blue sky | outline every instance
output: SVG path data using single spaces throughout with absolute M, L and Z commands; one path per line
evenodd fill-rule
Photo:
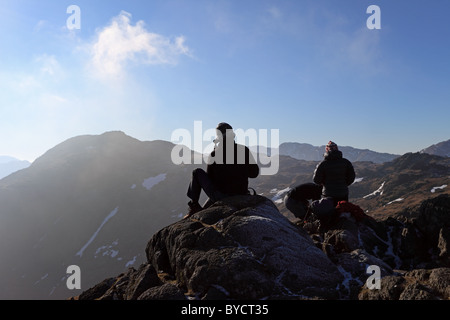
M 338 144 L 391 153 L 415 152 L 430 145 L 450 138 L 450 25 L 448 21 L 450 2 L 444 0 L 422 1 L 350 0 L 341 1 L 265 0 L 203 0 L 53 1 L 5 0 L 0 3 L 0 153 L 32 161 L 57 144 L 73 136 L 119 130 L 141 140 L 169 139 L 176 129 L 194 130 L 194 121 L 202 121 L 204 131 L 223 121 L 229 122 L 234 128 L 279 129 L 280 143 L 291 141 L 323 145 L 332 140 Z M 367 7 L 374 4 L 381 8 L 381 30 L 371 30 L 366 27 Z M 66 11 L 71 4 L 81 8 L 81 29 L 69 30 L 66 22 L 70 15 Z

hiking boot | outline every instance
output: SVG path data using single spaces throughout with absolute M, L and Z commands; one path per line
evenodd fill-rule
M 198 202 L 193 203 L 195 202 L 190 201 L 188 204 L 189 208 L 189 210 L 188 214 L 183 218 L 187 218 L 200 211 L 203 209 L 199 204 Z

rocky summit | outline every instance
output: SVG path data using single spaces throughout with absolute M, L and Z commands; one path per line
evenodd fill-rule
M 354 217 L 348 213 L 343 213 L 325 224 L 311 215 L 304 221 L 293 223 L 281 214 L 272 201 L 262 196 L 238 196 L 225 199 L 204 210 L 161 229 L 150 240 L 145 249 L 147 260 L 136 269 L 132 268 L 116 277 L 110 278 L 85 291 L 77 298 L 81 300 L 106 299 L 128 300 L 211 299 L 368 299 L 450 299 L 450 265 L 449 261 L 450 199 L 449 195 L 442 195 L 425 202 L 419 207 L 399 217 L 378 221 L 368 216 Z M 366 283 L 371 275 L 369 266 L 375 266 L 380 272 L 379 287 L 371 287 Z

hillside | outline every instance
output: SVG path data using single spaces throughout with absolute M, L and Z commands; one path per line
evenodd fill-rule
M 408 153 L 391 161 L 380 164 L 369 162 L 353 162 L 357 178 L 350 188 L 350 201 L 361 206 L 367 213 L 376 218 L 384 218 L 395 214 L 405 209 L 416 206 L 423 201 L 439 194 L 450 194 L 449 182 L 450 172 L 450 159 L 422 153 Z M 294 220 L 294 216 L 284 208 L 282 201 L 290 188 L 302 183 L 311 182 L 315 168 L 319 162 L 315 161 L 296 160 L 290 157 L 280 156 L 280 170 L 276 175 L 256 178 L 254 184 L 259 193 L 272 199 L 277 205 L 280 212 Z
M 450 157 L 450 139 L 433 145 L 426 148 L 420 151 L 421 153 L 425 153 L 435 155 L 446 157 Z
M 110 132 L 99 136 L 81 136 L 70 139 L 53 148 L 39 158 L 28 168 L 15 173 L 0 181 L 0 201 L 1 205 L 0 230 L 3 239 L 0 244 L 0 253 L 2 260 L 0 267 L 0 299 L 13 298 L 38 299 L 62 299 L 73 293 L 65 287 L 66 267 L 73 264 L 79 265 L 83 271 L 82 284 L 87 286 L 97 281 L 107 273 L 113 274 L 143 261 L 142 246 L 147 238 L 162 227 L 177 220 L 185 213 L 187 201 L 185 195 L 191 170 L 184 166 L 175 166 L 169 160 L 173 144 L 164 141 L 141 142 L 120 132 Z
M 446 158 L 427 154 L 417 153 L 408 153 L 390 162 L 376 167 L 371 170 L 360 171 L 356 174 L 360 177 L 360 181 L 352 185 L 350 190 L 353 201 L 358 204 L 374 217 L 385 217 L 389 215 L 394 215 L 398 212 L 418 205 L 423 201 L 439 194 L 450 194 L 450 188 L 448 188 L 450 173 L 450 158 Z

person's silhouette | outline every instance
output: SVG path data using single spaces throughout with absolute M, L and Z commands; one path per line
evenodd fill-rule
M 189 212 L 186 217 L 188 217 L 204 208 L 198 203 L 202 189 L 208 197 L 207 205 L 229 196 L 235 195 L 248 194 L 248 178 L 256 178 L 259 174 L 259 167 L 252 155 L 250 151 L 246 146 L 238 144 L 234 141 L 235 135 L 232 128 L 229 124 L 223 122 L 218 124 L 216 131 L 217 138 L 214 141 L 216 145 L 209 158 L 206 172 L 200 168 L 193 170 L 192 177 L 188 190 L 187 195 L 191 200 L 189 202 Z
M 324 159 L 316 168 L 314 173 L 313 180 L 316 184 L 322 185 L 322 193 L 323 197 L 332 198 L 336 206 L 339 201 L 348 201 L 349 193 L 348 187 L 355 181 L 355 172 L 352 163 L 343 157 L 342 152 L 338 150 L 338 146 L 334 142 L 330 141 L 327 145 L 325 150 Z

